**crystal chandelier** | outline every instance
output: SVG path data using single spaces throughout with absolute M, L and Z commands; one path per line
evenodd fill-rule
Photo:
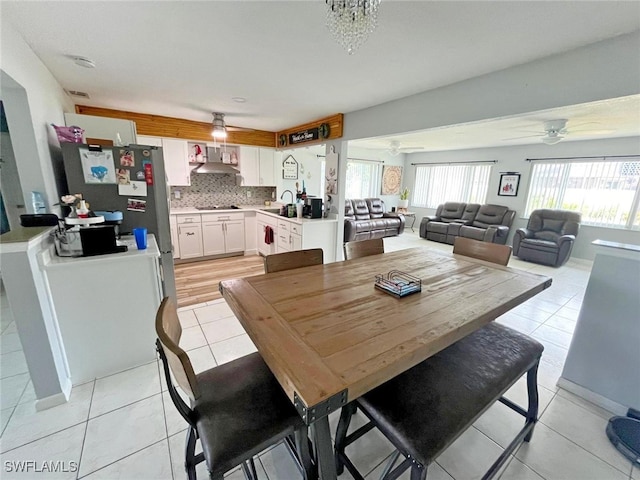
M 327 26 L 338 42 L 346 49 L 349 54 L 353 54 L 366 40 L 369 34 L 374 31 L 377 25 L 378 12 L 381 0 L 325 0 L 327 8 L 326 19 Z

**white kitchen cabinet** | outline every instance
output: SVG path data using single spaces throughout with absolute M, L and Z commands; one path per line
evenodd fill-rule
M 180 258 L 180 253 L 178 235 L 178 228 L 176 215 L 170 215 L 170 228 L 172 248 L 172 254 L 174 259 Z
M 275 153 L 273 149 L 263 148 L 259 148 L 259 186 L 276 186 L 275 163 Z
M 264 213 L 258 212 L 256 215 L 256 242 L 258 253 L 264 256 L 276 253 L 277 231 L 277 218 Z M 273 242 L 269 243 L 266 242 L 266 227 L 269 226 L 273 231 Z
M 241 186 L 276 186 L 274 149 L 240 146 L 240 160 Z
M 162 138 L 159 137 L 155 137 L 139 135 L 137 137 L 137 144 L 142 145 L 147 145 L 151 146 L 162 147 Z
M 303 249 L 322 248 L 325 263 L 334 262 L 336 258 L 336 251 L 335 242 L 337 227 L 337 219 L 291 219 L 267 213 L 258 212 L 256 216 L 257 224 L 256 228 L 258 251 L 261 255 L 266 255 Z M 274 244 L 265 244 L 265 225 L 271 226 L 274 230 Z
M 213 255 L 244 252 L 245 246 L 245 234 L 244 213 L 222 213 L 218 214 L 202 214 L 204 255 Z
M 134 144 L 138 143 L 135 122 L 129 120 L 105 117 L 71 113 L 64 113 L 66 126 L 78 126 L 85 130 L 84 135 L 85 139 L 90 138 L 112 140 L 114 145 L 118 145 L 119 140 L 122 145 Z
M 187 141 L 183 140 L 167 138 L 162 138 L 162 143 L 163 153 L 168 184 L 172 186 L 190 186 L 191 182 L 190 177 L 190 167 L 188 161 L 189 154 Z
M 241 186 L 259 186 L 259 149 L 256 147 L 252 147 L 240 146 L 240 166 Z
M 200 215 L 177 215 L 178 235 L 178 239 L 180 251 L 180 258 L 183 259 L 195 258 L 203 256 L 203 245 L 202 228 Z
M 204 255 L 217 255 L 226 253 L 225 249 L 224 226 L 224 222 L 206 222 L 202 224 L 203 246 L 203 251 Z

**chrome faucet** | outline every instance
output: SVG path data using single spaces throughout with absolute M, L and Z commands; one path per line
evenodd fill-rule
M 283 199 L 285 193 L 288 192 L 291 194 L 291 199 L 292 197 L 291 203 L 294 203 L 294 195 L 292 191 L 287 189 L 288 190 L 283 191 L 283 192 L 280 198 Z

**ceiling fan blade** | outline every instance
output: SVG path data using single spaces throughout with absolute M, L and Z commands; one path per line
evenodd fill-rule
M 228 131 L 255 131 L 255 129 L 242 127 L 228 126 L 227 124 L 226 129 Z
M 399 147 L 400 150 L 421 150 L 425 148 L 426 147 L 420 146 L 415 146 L 413 147 Z
M 502 141 L 506 141 L 520 139 L 530 138 L 537 137 L 541 137 L 547 135 L 544 133 L 540 133 L 542 134 L 531 135 L 516 137 L 512 137 L 500 140 Z

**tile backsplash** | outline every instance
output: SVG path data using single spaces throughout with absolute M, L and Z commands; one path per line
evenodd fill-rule
M 171 187 L 171 208 L 205 207 L 215 205 L 255 205 L 274 200 L 276 187 L 244 187 L 236 185 L 236 176 L 232 174 L 204 174 L 192 173 L 191 178 L 191 186 Z M 175 191 L 180 191 L 180 199 L 175 198 Z M 246 196 L 250 191 L 250 197 Z

